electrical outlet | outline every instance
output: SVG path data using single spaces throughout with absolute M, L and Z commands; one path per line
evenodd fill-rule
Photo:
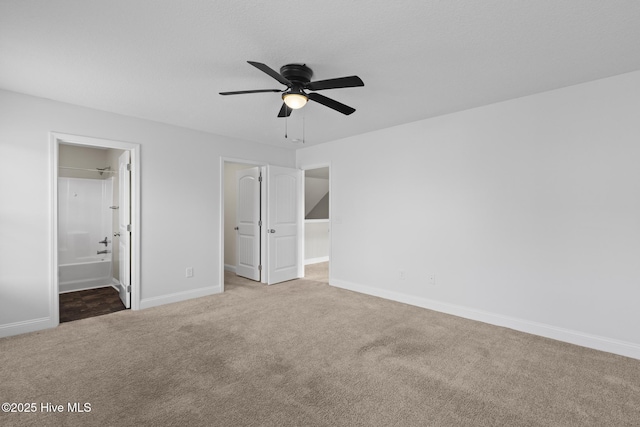
M 189 278 L 193 277 L 194 273 L 194 271 L 193 267 L 187 267 L 186 270 L 185 277 Z
M 404 270 L 399 270 L 399 276 L 400 280 L 405 280 L 406 277 L 405 272 Z
M 435 286 L 435 275 L 433 274 L 429 274 L 428 277 L 428 282 L 430 286 Z

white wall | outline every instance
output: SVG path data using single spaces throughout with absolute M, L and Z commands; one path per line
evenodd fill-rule
M 306 220 L 304 226 L 304 256 L 305 264 L 310 264 L 329 261 L 329 245 L 330 241 L 329 237 L 330 229 L 330 223 L 328 219 L 326 220 Z
M 298 167 L 331 162 L 332 196 L 332 284 L 605 350 L 640 358 L 640 72 L 636 72 L 391 128 L 297 151 Z M 429 283 L 429 275 L 435 275 L 435 285 Z M 399 271 L 404 270 L 406 278 L 401 280 Z
M 0 246 L 0 336 L 39 329 L 50 325 L 51 253 L 52 218 L 51 205 L 51 160 L 49 132 L 53 131 L 141 144 L 141 306 L 145 307 L 220 291 L 220 201 L 221 157 L 234 157 L 292 167 L 295 161 L 295 152 L 285 149 L 242 141 L 135 118 L 118 115 L 0 90 Z M 194 278 L 185 278 L 185 267 L 194 267 Z

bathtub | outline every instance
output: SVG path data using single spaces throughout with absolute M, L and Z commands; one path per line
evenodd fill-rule
M 62 293 L 108 286 L 112 285 L 112 265 L 110 255 L 106 258 L 99 256 L 92 256 L 79 258 L 75 263 L 59 265 L 59 292 Z

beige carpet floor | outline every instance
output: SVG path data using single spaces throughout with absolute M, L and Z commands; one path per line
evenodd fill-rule
M 192 426 L 640 426 L 640 365 L 639 361 L 331 287 L 318 280 L 296 280 L 269 287 L 227 275 L 226 293 L 140 311 L 125 311 L 64 324 L 55 329 L 0 339 L 0 402 L 37 403 L 37 413 L 0 413 L 0 426 Z M 91 412 L 68 413 L 68 402 L 91 403 Z M 45 413 L 39 408 L 46 403 L 65 405 L 63 413 Z

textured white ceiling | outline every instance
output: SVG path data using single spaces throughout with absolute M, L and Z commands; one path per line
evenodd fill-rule
M 299 148 L 291 139 L 302 138 L 303 119 L 306 146 L 387 127 L 640 69 L 640 2 L 635 0 L 402 0 L 248 1 L 226 0 L 0 0 L 0 88 L 99 109 L 283 147 Z M 283 87 L 245 61 L 249 60 L 263 62 L 275 69 L 287 63 L 306 63 L 315 73 L 313 81 L 356 74 L 364 80 L 365 87 L 321 91 L 325 95 L 358 109 L 348 117 L 313 102 L 288 119 L 289 140 L 284 139 L 285 123 L 276 117 L 282 102 L 277 92 L 223 97 L 217 92 Z

